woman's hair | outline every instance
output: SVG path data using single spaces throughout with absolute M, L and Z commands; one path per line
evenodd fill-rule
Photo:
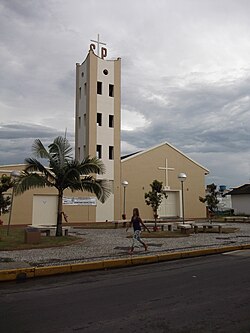
M 133 216 L 138 216 L 139 218 L 139 209 L 138 208 L 134 208 L 133 211 Z

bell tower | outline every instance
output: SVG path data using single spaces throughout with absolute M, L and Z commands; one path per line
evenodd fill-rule
M 97 200 L 96 213 L 96 221 L 101 221 L 118 219 L 120 214 L 120 175 L 121 171 L 120 154 L 121 110 L 121 59 L 111 60 L 107 60 L 107 48 L 101 45 L 107 45 L 99 41 L 99 34 L 97 41 L 91 39 L 90 49 L 86 58 L 82 64 L 76 63 L 76 100 L 75 123 L 75 158 L 80 161 L 87 156 L 91 157 L 96 156 L 102 160 L 106 168 L 106 174 L 96 176 L 99 178 L 109 179 L 113 192 L 107 201 L 103 205 Z M 96 49 L 97 44 L 97 53 L 95 53 Z

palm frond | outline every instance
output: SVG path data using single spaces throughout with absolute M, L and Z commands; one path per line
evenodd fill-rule
M 80 164 L 80 169 L 81 175 L 87 175 L 92 173 L 97 174 L 104 174 L 106 170 L 104 163 L 99 159 L 97 157 L 89 158 L 91 157 L 86 157 Z
M 50 155 L 49 153 L 44 146 L 40 140 L 41 139 L 36 139 L 33 144 L 32 147 L 32 151 L 33 155 L 39 158 L 43 158 L 50 159 Z
M 67 161 L 71 160 L 72 158 L 72 148 L 69 143 L 67 139 L 60 136 L 56 138 L 55 139 L 52 144 L 49 145 L 49 152 L 51 156 L 51 160 L 53 160 L 61 167 L 63 167 Z
M 15 194 L 21 194 L 26 191 L 30 189 L 37 188 L 46 187 L 44 186 L 49 186 L 51 187 L 52 185 L 48 183 L 45 177 L 41 176 L 36 173 L 32 173 L 26 172 L 24 171 L 20 176 L 15 184 L 14 191 Z
M 99 200 L 103 203 L 107 200 L 111 193 L 111 188 L 108 180 L 102 179 L 100 179 L 96 180 L 89 176 L 90 177 L 85 177 L 85 178 L 81 180 L 82 185 L 82 189 L 95 194 L 98 199 Z
M 36 159 L 32 158 L 26 158 L 25 161 L 26 163 L 25 172 L 28 173 L 38 172 L 44 175 L 50 183 L 55 183 L 55 176 L 54 172 L 52 172 L 42 164 Z

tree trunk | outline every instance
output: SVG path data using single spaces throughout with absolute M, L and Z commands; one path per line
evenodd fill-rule
M 154 211 L 154 216 L 155 222 L 154 231 L 157 231 L 157 218 L 158 216 L 157 211 L 158 210 Z
M 60 190 L 58 192 L 58 206 L 57 217 L 57 221 L 56 236 L 62 236 L 62 206 L 63 196 L 63 192 L 64 191 Z

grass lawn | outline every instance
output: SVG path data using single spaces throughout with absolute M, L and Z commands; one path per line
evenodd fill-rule
M 25 244 L 25 235 L 24 228 L 18 227 L 11 228 L 8 237 L 7 234 L 7 227 L 0 227 L 0 251 L 7 250 L 32 249 L 37 248 L 54 247 L 70 245 L 77 242 L 81 241 L 83 239 L 78 237 L 70 236 L 64 236 L 60 237 L 50 236 L 41 236 L 41 242 L 38 244 Z

